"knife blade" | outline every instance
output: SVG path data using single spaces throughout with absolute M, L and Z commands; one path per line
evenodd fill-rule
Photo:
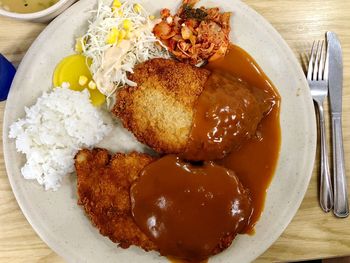
M 326 32 L 328 55 L 328 77 L 329 99 L 331 112 L 332 126 L 332 135 L 333 157 L 334 199 L 334 207 L 333 212 L 338 217 L 347 217 L 349 214 L 349 208 L 347 196 L 347 188 L 345 172 L 345 162 L 343 146 L 342 125 L 342 99 L 343 77 L 343 71 L 342 52 L 340 42 L 337 36 L 334 32 Z

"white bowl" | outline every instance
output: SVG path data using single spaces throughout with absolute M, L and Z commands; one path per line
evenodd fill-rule
M 7 11 L 3 9 L 0 8 L 0 15 L 4 16 L 21 20 L 37 22 L 46 22 L 52 19 L 61 13 L 76 1 L 77 0 L 60 0 L 55 4 L 51 6 L 50 7 L 40 11 L 32 13 L 19 13 Z

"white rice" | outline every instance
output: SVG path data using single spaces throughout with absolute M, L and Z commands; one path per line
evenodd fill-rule
M 27 161 L 20 171 L 25 179 L 36 179 L 39 184 L 44 186 L 46 190 L 50 189 L 57 190 L 64 176 L 74 171 L 74 157 L 79 149 L 93 146 L 99 142 L 109 133 L 112 128 L 111 120 L 107 118 L 102 110 L 97 108 L 92 105 L 89 99 L 89 92 L 85 90 L 81 92 L 71 90 L 66 87 L 57 88 L 50 92 L 45 92 L 37 101 L 35 105 L 25 109 L 26 117 L 17 121 L 10 126 L 9 138 L 16 139 L 16 147 L 18 151 L 26 155 Z

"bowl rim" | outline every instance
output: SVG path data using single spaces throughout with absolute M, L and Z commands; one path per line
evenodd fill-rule
M 8 11 L 1 8 L 0 9 L 0 15 L 6 16 L 12 18 L 26 19 L 30 20 L 31 19 L 35 19 L 43 17 L 52 13 L 58 10 L 66 4 L 66 3 L 71 0 L 59 0 L 58 2 L 47 8 L 40 11 L 35 12 L 31 13 L 20 13 Z

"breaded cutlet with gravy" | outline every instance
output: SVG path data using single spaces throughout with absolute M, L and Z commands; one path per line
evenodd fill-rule
M 138 87 L 126 87 L 117 92 L 115 104 L 112 113 L 121 119 L 124 126 L 131 131 L 139 141 L 146 144 L 159 152 L 166 153 L 181 153 L 185 149 L 191 129 L 194 115 L 194 106 L 199 96 L 202 92 L 210 71 L 192 66 L 188 64 L 177 62 L 172 60 L 162 58 L 149 60 L 136 66 L 133 74 L 130 74 L 129 79 L 137 83 Z
M 104 149 L 97 148 L 92 150 L 84 149 L 79 151 L 75 158 L 75 165 L 77 176 L 77 180 L 78 204 L 82 206 L 95 227 L 98 228 L 101 234 L 108 237 L 122 248 L 127 248 L 133 244 L 142 248 L 146 251 L 154 250 L 159 251 L 155 243 L 146 236 L 135 223 L 131 211 L 130 188 L 133 183 L 137 180 L 142 169 L 156 159 L 146 154 L 133 152 L 129 154 L 116 153 L 112 156 Z M 235 233 L 226 233 L 212 252 L 213 255 L 219 253 L 229 247 L 236 235 Z

